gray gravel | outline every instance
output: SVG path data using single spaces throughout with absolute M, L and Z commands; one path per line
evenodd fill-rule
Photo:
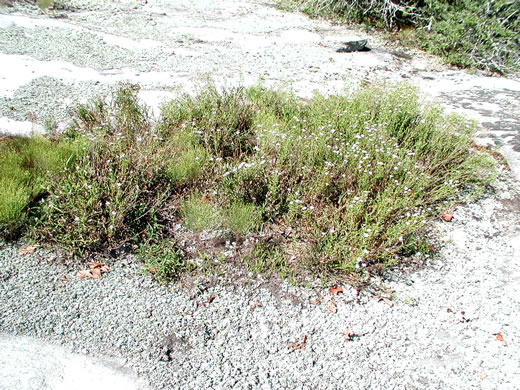
M 291 286 L 284 282 L 251 278 L 249 282 L 222 278 L 218 280 L 203 279 L 167 286 L 158 286 L 132 257 L 110 263 L 110 271 L 100 280 L 80 279 L 74 275 L 79 268 L 62 265 L 54 253 L 40 249 L 31 255 L 17 255 L 18 244 L 4 244 L 0 251 L 0 313 L 0 331 L 15 335 L 30 335 L 59 344 L 83 354 L 121 358 L 155 389 L 184 388 L 279 388 L 332 389 L 336 388 L 405 389 L 518 389 L 520 374 L 518 362 L 520 337 L 518 314 L 520 303 L 520 218 L 520 195 L 517 184 L 510 178 L 495 185 L 496 194 L 469 206 L 456 208 L 453 222 L 436 222 L 435 228 L 445 245 L 440 254 L 416 271 L 408 274 L 396 273 L 383 284 L 395 291 L 391 298 L 392 306 L 365 292 L 358 296 L 355 289 L 344 286 L 344 293 L 334 297 L 338 312 L 329 311 L 331 292 L 318 286 L 304 288 Z M 291 351 L 290 342 L 300 343 L 306 338 L 304 349 Z M 346 341 L 346 329 L 359 336 Z M 499 331 L 508 345 L 495 339 Z
M 520 184 L 506 169 L 492 192 L 478 203 L 456 209 L 452 223 L 438 221 L 433 228 L 444 245 L 440 253 L 414 272 L 390 274 L 382 283 L 395 291 L 388 302 L 344 286 L 344 293 L 334 297 L 338 312 L 329 311 L 331 293 L 317 284 L 303 289 L 280 281 L 249 278 L 193 279 L 177 285 L 158 286 L 132 257 L 110 263 L 110 270 L 101 280 L 77 279 L 78 266 L 64 266 L 55 253 L 39 249 L 33 254 L 17 255 L 22 243 L 2 243 L 0 249 L 0 334 L 32 336 L 89 356 L 114 358 L 122 361 L 154 389 L 188 388 L 415 389 L 520 389 L 520 318 Z M 480 133 L 502 148 L 518 178 L 518 120 L 520 83 L 514 79 L 501 79 L 449 69 L 434 58 L 412 51 L 410 60 L 390 54 L 397 48 L 368 33 L 374 51 L 351 56 L 334 52 L 341 41 L 366 37 L 367 33 L 280 11 L 261 2 L 209 0 L 179 1 L 73 1 L 69 2 L 74 9 L 51 15 L 17 4 L 14 8 L 0 7 L 0 117 L 41 123 L 52 114 L 65 126 L 68 105 L 110 92 L 116 82 L 127 79 L 141 83 L 144 101 L 156 107 L 161 99 L 173 96 L 178 85 L 189 91 L 209 74 L 222 85 L 252 84 L 262 77 L 270 85 L 287 85 L 302 96 L 310 96 L 314 88 L 330 94 L 358 84 L 363 79 L 408 79 L 452 108 L 493 124 Z M 290 343 L 301 343 L 305 339 L 304 349 L 291 350 Z M 345 340 L 347 328 L 356 336 Z M 508 346 L 496 338 L 499 331 Z

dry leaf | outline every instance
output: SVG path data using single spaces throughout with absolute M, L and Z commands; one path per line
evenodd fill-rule
M 21 248 L 16 252 L 20 255 L 32 254 L 38 246 L 37 244 L 33 244 L 35 245 L 31 245 L 24 248 Z
M 337 313 L 337 308 L 334 302 L 331 302 L 332 304 L 328 306 L 328 310 L 333 314 Z
M 329 289 L 330 293 L 334 296 L 341 292 L 343 292 L 342 286 L 336 286 L 334 287 Z
M 82 279 L 85 278 L 91 278 L 92 276 L 90 272 L 90 270 L 81 270 L 77 272 L 76 276 L 77 276 Z
M 101 279 L 101 271 L 98 269 L 91 269 L 87 270 L 81 270 L 77 272 L 76 276 L 77 276 L 82 279 L 85 278 Z
M 378 302 L 383 301 L 390 307 L 393 307 L 394 303 L 389 299 L 385 297 L 379 296 L 376 297 L 376 298 Z
M 445 220 L 443 221 L 450 222 L 452 220 L 454 215 L 453 212 L 447 211 L 445 211 L 441 213 L 441 217 Z
M 257 301 L 252 303 L 251 302 L 250 307 L 251 309 L 255 309 L 257 307 L 263 307 L 263 304 L 261 302 Z
M 102 262 L 98 262 L 92 261 L 87 263 L 88 264 L 90 268 L 100 268 L 106 265 Z
M 504 339 L 500 331 L 496 336 L 496 340 L 497 340 L 501 342 L 506 346 L 508 345 L 507 343 Z
M 305 335 L 301 343 L 294 342 L 290 342 L 289 345 L 290 349 L 291 348 L 288 353 L 290 353 L 296 350 L 296 349 L 303 350 L 305 349 L 306 342 L 307 340 L 307 336 Z
M 60 277 L 59 280 L 64 281 L 68 281 L 68 279 L 65 275 L 64 277 Z
M 148 271 L 152 274 L 154 274 L 159 270 L 155 267 L 152 268 Z
M 453 311 L 449 308 L 447 308 L 447 312 L 450 313 Z
M 354 336 L 350 328 L 347 328 L 344 334 L 344 337 L 345 341 L 351 341 L 353 340 L 353 336 Z
M 215 295 L 213 295 L 209 297 L 208 302 L 209 303 L 210 303 L 215 299 Z
M 318 299 L 314 299 L 316 300 L 312 300 L 308 303 L 315 305 L 320 305 L 321 303 L 322 302 Z

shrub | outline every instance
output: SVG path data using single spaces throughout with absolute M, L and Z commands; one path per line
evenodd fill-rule
M 244 95 L 235 100 L 254 108 L 252 150 L 246 154 L 238 147 L 228 159 L 219 158 L 210 145 L 202 143 L 214 165 L 208 173 L 212 178 L 205 181 L 204 194 L 218 194 L 209 198 L 198 194 L 188 200 L 181 209 L 185 224 L 195 229 L 223 229 L 229 221 L 228 208 L 240 205 L 240 220 L 246 221 L 261 212 L 262 219 L 253 226 L 294 231 L 291 237 L 280 241 L 276 253 L 283 253 L 296 241 L 298 267 L 315 269 L 319 272 L 359 272 L 402 262 L 405 255 L 427 248 L 426 223 L 441 202 L 455 199 L 460 192 L 472 186 L 476 191 L 492 179 L 492 165 L 486 156 L 471 149 L 474 125 L 457 116 L 445 117 L 439 108 L 421 106 L 416 90 L 407 85 L 391 86 L 378 86 L 358 92 L 352 96 L 325 97 L 317 95 L 307 104 L 272 92 L 263 95 L 260 87 L 240 92 Z M 179 114 L 174 108 L 178 107 L 184 117 L 198 123 L 198 110 L 189 111 L 174 101 L 164 113 L 166 123 L 174 123 Z M 204 130 L 197 126 L 188 126 L 195 135 Z M 194 101 L 191 107 L 199 107 Z M 242 112 L 235 107 L 234 112 Z
M 169 149 L 155 132 L 147 116 L 146 110 L 138 104 L 136 97 L 138 89 L 131 85 L 123 85 L 115 94 L 110 104 L 100 100 L 88 105 L 81 105 L 76 108 L 74 122 L 67 134 L 78 144 L 84 145 L 74 163 L 57 176 L 48 188 L 49 196 L 41 205 L 38 217 L 31 231 L 34 236 L 71 249 L 76 253 L 97 252 L 112 250 L 137 242 L 150 231 L 156 231 L 169 195 L 169 182 L 164 174 Z
M 256 272 L 270 268 L 286 276 L 311 272 L 316 275 L 347 274 L 363 277 L 382 268 L 404 263 L 412 253 L 428 251 L 428 221 L 444 208 L 446 203 L 465 200 L 468 194 L 477 195 L 494 177 L 493 165 L 487 154 L 473 148 L 474 125 L 459 116 L 445 116 L 439 108 L 422 105 L 415 89 L 407 84 L 375 85 L 347 96 L 316 96 L 308 102 L 258 86 L 246 89 L 218 92 L 213 88 L 194 97 L 183 96 L 164 107 L 161 123 L 155 127 L 148 118 L 146 109 L 138 104 L 136 86 L 123 85 L 109 102 L 100 100 L 75 108 L 73 121 L 64 138 L 54 141 L 34 138 L 23 142 L 38 145 L 38 153 L 17 145 L 18 139 L 0 143 L 7 152 L 1 155 L 2 172 L 13 170 L 16 180 L 0 184 L 11 191 L 3 204 L 3 220 L 9 224 L 29 225 L 32 236 L 66 248 L 77 254 L 103 252 L 137 246 L 140 255 L 162 281 L 193 267 L 184 259 L 181 242 L 190 242 L 168 227 L 174 221 L 194 231 L 211 230 L 224 236 L 241 236 L 236 250 L 242 257 L 245 265 Z M 221 130 L 217 143 L 207 141 L 206 133 Z M 209 114 L 201 107 L 218 107 L 217 114 Z M 245 117 L 248 126 L 235 128 Z M 226 150 L 225 154 L 216 146 L 219 141 Z M 215 127 L 215 123 L 227 123 L 227 127 Z M 182 235 L 196 234 L 184 229 Z

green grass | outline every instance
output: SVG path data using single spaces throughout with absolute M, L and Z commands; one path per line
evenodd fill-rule
M 165 240 L 154 243 L 150 241 L 144 243 L 137 249 L 136 254 L 141 261 L 145 264 L 146 271 L 153 275 L 156 280 L 162 284 L 167 283 L 178 278 L 181 273 L 190 271 L 195 269 L 195 265 L 183 258 L 182 254 L 176 246 L 175 241 L 168 241 Z
M 473 147 L 474 125 L 461 117 L 444 115 L 438 107 L 423 106 L 414 88 L 405 84 L 372 86 L 347 96 L 316 96 L 308 102 L 259 86 L 220 91 L 211 86 L 194 96 L 183 95 L 164 106 L 159 124 L 149 120 L 145 109 L 137 103 L 135 86 L 123 85 L 108 103 L 100 100 L 76 108 L 73 123 L 60 142 L 74 150 L 73 159 L 58 159 L 56 174 L 45 176 L 43 200 L 31 208 L 31 218 L 18 220 L 34 237 L 82 254 L 135 248 L 161 282 L 176 277 L 185 269 L 191 269 L 194 263 L 184 256 L 187 236 L 198 242 L 200 231 L 210 231 L 235 243 L 233 261 L 239 261 L 255 273 L 274 271 L 288 278 L 348 276 L 362 278 L 383 268 L 400 265 L 417 252 L 427 253 L 431 246 L 427 236 L 429 223 L 447 203 L 465 200 L 480 193 L 494 177 L 493 164 L 489 156 Z M 224 248 L 215 254 L 216 247 L 199 256 L 222 258 Z M 27 215 L 27 198 L 17 209 Z M 3 201 L 2 207 L 12 212 L 17 208 Z M 175 224 L 183 225 L 184 234 L 171 227 Z M 6 166 L 16 166 L 14 156 Z
M 125 85 L 117 91 L 109 103 L 99 100 L 87 105 L 78 106 L 75 110 L 74 120 L 66 135 L 74 144 L 84 145 L 76 157 L 76 161 L 47 186 L 48 196 L 45 202 L 40 205 L 37 218 L 31 225 L 31 232 L 34 237 L 68 248 L 80 255 L 94 251 L 110 251 L 134 245 L 143 238 L 160 230 L 160 218 L 172 187 L 165 171 L 165 166 L 171 153 L 168 143 L 161 139 L 148 119 L 146 110 L 136 103 L 137 87 Z
M 476 0 L 426 0 L 422 1 L 410 0 L 279 0 L 279 6 L 284 9 L 299 9 L 313 17 L 325 17 L 348 23 L 355 22 L 392 32 L 400 32 L 395 36 L 403 43 L 417 47 L 442 57 L 451 64 L 467 68 L 476 68 L 503 74 L 519 71 L 520 67 L 520 40 L 518 32 L 520 31 L 520 2 L 507 0 L 480 1 Z
M 34 136 L 30 138 L 6 137 L 0 140 L 0 193 L 2 197 L 0 203 L 0 232 L 7 236 L 16 235 L 27 221 L 29 210 L 35 200 L 46 194 L 46 184 L 51 176 L 56 174 L 75 158 L 76 150 L 75 146 L 65 141 L 57 142 L 38 136 Z

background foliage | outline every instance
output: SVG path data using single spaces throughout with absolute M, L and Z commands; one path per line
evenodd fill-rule
M 434 54 L 441 55 L 452 64 L 464 67 L 473 67 L 503 74 L 516 71 L 520 68 L 520 0 L 489 0 L 485 1 L 475 0 L 296 0 L 303 11 L 313 16 L 325 16 L 339 18 L 347 21 L 363 23 L 391 31 L 398 31 L 410 26 L 415 29 L 413 34 L 409 35 L 414 44 Z

